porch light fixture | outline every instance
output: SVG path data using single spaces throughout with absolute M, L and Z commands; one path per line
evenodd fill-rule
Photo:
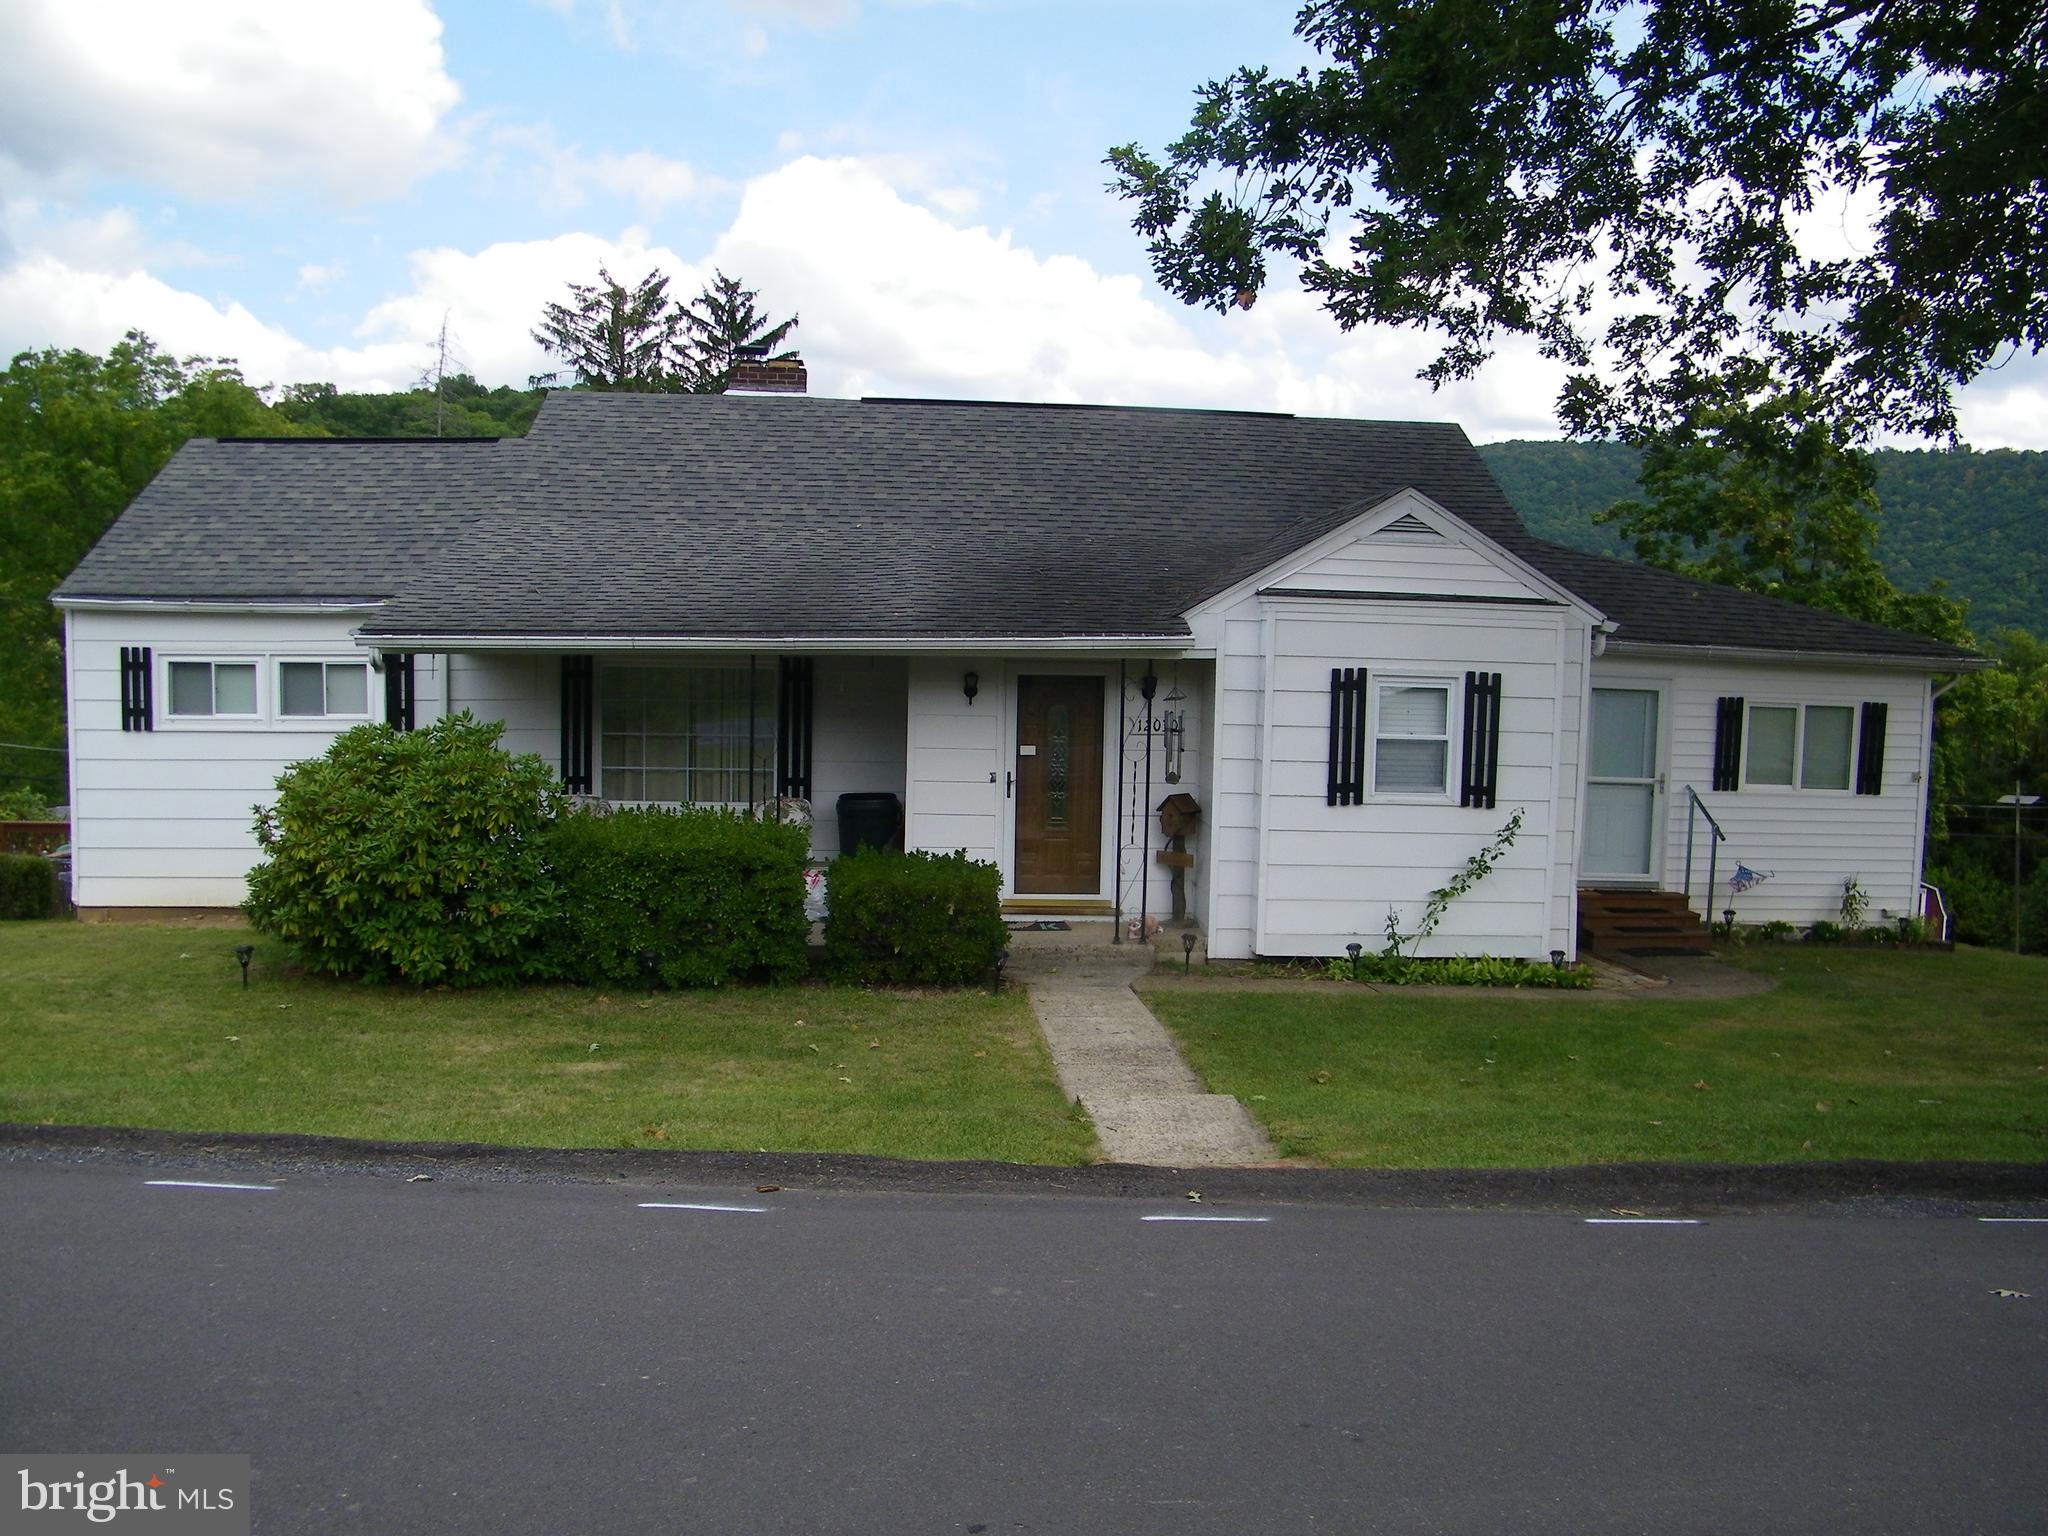
M 1141 697 L 1149 703 L 1155 698 L 1159 680 L 1155 672 L 1149 670 L 1140 680 L 1140 689 Z
M 963 693 L 968 703 L 971 707 L 979 691 L 979 681 L 978 672 L 970 670 L 964 674 L 962 682 Z
M 248 975 L 254 951 L 254 944 L 244 943 L 235 946 L 234 953 L 241 970 L 243 989 L 248 987 Z
M 1195 932 L 1191 929 L 1183 932 L 1181 939 L 1184 956 L 1184 972 L 1190 971 L 1192 953 L 1197 941 Z
M 1550 959 L 1554 969 L 1560 971 L 1564 969 L 1566 957 L 1565 951 L 1561 949 L 1554 949 L 1550 952 Z

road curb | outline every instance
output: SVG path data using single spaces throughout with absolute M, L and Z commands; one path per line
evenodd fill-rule
M 1581 1212 L 1624 1208 L 1651 1215 L 1846 1207 L 1878 1215 L 1883 1209 L 1953 1205 L 2048 1207 L 2048 1164 L 1834 1162 L 1751 1166 L 1651 1163 L 1528 1169 L 1353 1170 L 1270 1167 L 1175 1169 L 1116 1164 L 1058 1167 L 981 1162 L 932 1162 L 838 1154 L 632 1149 L 544 1149 L 461 1143 L 371 1141 L 295 1134 L 185 1132 L 116 1127 L 50 1126 L 0 1122 L 0 1159 L 261 1168 L 275 1172 L 340 1171 L 495 1181 L 592 1182 L 708 1186 L 777 1184 L 790 1189 L 1066 1195 L 1185 1200 L 1192 1189 L 1206 1201 L 1349 1205 L 1401 1209 L 1514 1209 Z

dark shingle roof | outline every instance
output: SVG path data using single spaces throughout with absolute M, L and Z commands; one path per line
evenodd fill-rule
M 920 637 L 1184 636 L 1182 612 L 1398 491 L 1412 486 L 1604 610 L 1630 640 L 1938 657 L 1961 654 L 1919 639 L 1544 544 L 1530 537 L 1458 427 L 1183 410 L 578 392 L 551 395 L 528 439 L 498 443 L 192 443 L 177 455 L 66 582 L 57 596 L 242 600 L 388 598 L 364 633 L 407 636 Z

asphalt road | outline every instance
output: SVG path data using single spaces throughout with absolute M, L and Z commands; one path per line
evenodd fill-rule
M 264 1191 L 150 1186 L 146 1178 L 234 1179 L 233 1173 L 116 1165 L 0 1164 L 0 1446 L 13 1451 L 251 1454 L 257 1532 L 1151 1533 L 1358 1532 L 2037 1532 L 2048 1527 L 2048 1224 L 1988 1224 L 1970 1217 L 1725 1216 L 1696 1225 L 1589 1225 L 1577 1216 L 1174 1202 L 1049 1195 L 863 1193 L 402 1179 L 350 1172 L 296 1174 Z M 760 1211 L 644 1208 L 641 1201 L 763 1207 Z

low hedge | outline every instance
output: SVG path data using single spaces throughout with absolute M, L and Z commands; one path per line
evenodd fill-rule
M 1001 914 L 1000 874 L 995 865 L 969 860 L 964 853 L 943 855 L 864 849 L 834 861 L 828 875 L 829 910 L 825 926 L 826 963 L 837 978 L 854 982 L 959 985 L 985 980 L 993 973 L 1009 939 Z
M 544 836 L 545 855 L 557 882 L 561 909 L 547 939 L 551 968 L 562 977 L 594 984 L 636 985 L 648 978 L 643 955 L 652 955 L 654 979 L 669 987 L 714 986 L 736 978 L 792 980 L 806 971 L 808 926 L 803 910 L 809 832 L 805 828 L 710 810 L 667 811 L 649 808 L 604 815 L 568 814 L 559 819 Z
M 34 854 L 0 854 L 0 920 L 49 918 L 59 910 L 59 884 L 53 860 Z

